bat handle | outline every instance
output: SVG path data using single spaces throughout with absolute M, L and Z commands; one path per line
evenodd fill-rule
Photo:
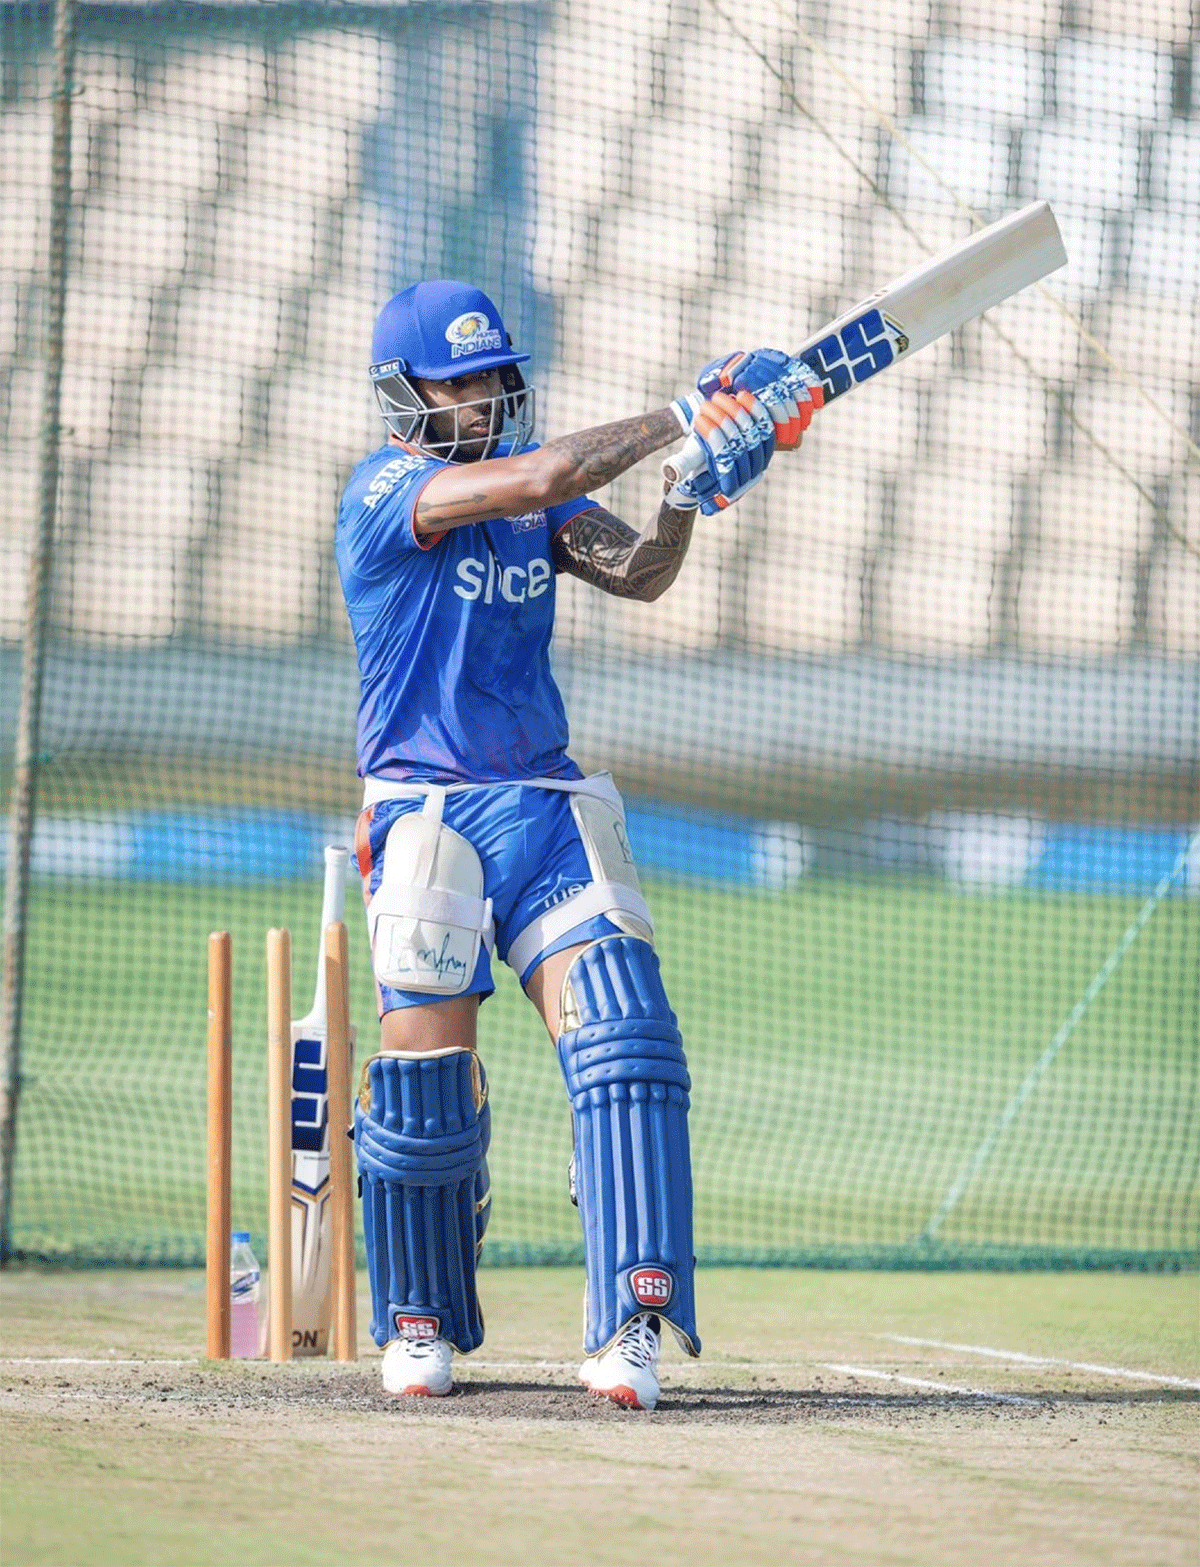
M 688 480 L 705 469 L 707 465 L 699 442 L 693 435 L 689 435 L 685 443 L 678 451 L 664 461 L 662 467 L 663 476 L 668 482 L 675 484 Z
M 349 857 L 349 851 L 345 846 L 329 844 L 324 847 L 324 863 L 325 867 L 321 919 L 321 939 L 318 945 L 318 954 L 314 1009 L 319 1012 L 323 1010 L 326 1003 L 325 983 L 326 973 L 323 948 L 324 932 L 330 925 L 343 921 L 345 887 Z
M 345 883 L 349 857 L 349 849 L 341 845 L 327 844 L 324 849 L 325 879 L 323 893 L 322 932 L 329 924 L 341 921 L 344 902 Z

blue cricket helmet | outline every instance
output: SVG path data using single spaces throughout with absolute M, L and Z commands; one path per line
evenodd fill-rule
M 476 370 L 496 368 L 528 361 L 529 355 L 515 351 L 497 307 L 483 291 L 468 284 L 449 280 L 431 280 L 415 284 L 393 297 L 377 317 L 372 344 L 372 379 L 377 379 L 393 365 L 403 374 L 433 380 L 443 380 Z
M 517 367 L 531 356 L 515 350 L 497 307 L 482 290 L 463 282 L 440 279 L 420 282 L 395 295 L 378 315 L 373 335 L 370 373 L 380 411 L 390 431 L 403 440 L 450 462 L 458 456 L 461 442 L 428 440 L 430 413 L 413 383 L 415 379 L 441 381 L 490 369 L 500 370 L 502 394 L 494 399 L 493 438 L 481 455 L 491 455 L 503 434 L 509 434 L 512 450 L 531 438 L 534 418 L 534 395 Z

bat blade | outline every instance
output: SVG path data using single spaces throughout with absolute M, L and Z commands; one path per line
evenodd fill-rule
M 317 972 L 313 1004 L 308 1016 L 292 1022 L 292 1182 L 291 1193 L 293 1306 L 293 1353 L 298 1356 L 323 1355 L 328 1347 L 330 1313 L 330 1268 L 331 1236 L 327 1050 L 328 1034 L 324 931 L 342 919 L 349 853 L 343 846 L 328 845 L 324 853 L 325 866 Z
M 1034 283 L 1066 263 L 1067 257 L 1058 226 L 1048 202 L 1036 202 L 972 235 L 932 260 L 920 264 L 822 329 L 795 352 L 822 380 L 826 404 Z
M 825 394 L 822 407 L 1066 264 L 1067 255 L 1057 223 L 1048 202 L 1035 202 L 973 234 L 939 256 L 922 263 L 823 327 L 794 352 L 793 359 L 802 360 L 819 379 Z M 703 466 L 703 458 L 687 444 L 663 465 L 664 475 L 673 482 L 690 477 Z

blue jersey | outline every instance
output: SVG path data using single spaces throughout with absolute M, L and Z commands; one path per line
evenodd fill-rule
M 568 729 L 563 703 L 551 672 L 549 654 L 555 607 L 555 574 L 550 541 L 572 517 L 597 505 L 587 497 L 527 514 L 453 528 L 440 535 L 418 537 L 412 525 L 416 502 L 425 485 L 446 463 L 392 443 L 374 452 L 356 468 L 341 498 L 337 530 L 337 561 L 359 662 L 361 684 L 357 736 L 358 772 L 400 780 L 493 782 L 539 776 L 581 776 L 567 755 Z

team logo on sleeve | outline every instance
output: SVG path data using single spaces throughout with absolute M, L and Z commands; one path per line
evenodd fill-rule
M 494 327 L 484 313 L 477 311 L 469 311 L 459 316 L 446 327 L 444 336 L 451 346 L 451 358 L 458 358 L 484 351 L 501 350 L 504 346 L 500 331 Z
M 538 509 L 509 519 L 514 533 L 520 533 L 534 530 L 546 525 L 547 518 L 545 509 Z

